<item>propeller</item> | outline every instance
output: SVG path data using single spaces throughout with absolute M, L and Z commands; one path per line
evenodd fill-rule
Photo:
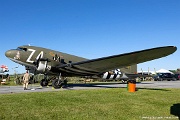
M 39 67 L 39 63 L 41 58 L 41 55 L 33 62 L 33 65 L 34 63 L 37 68 Z

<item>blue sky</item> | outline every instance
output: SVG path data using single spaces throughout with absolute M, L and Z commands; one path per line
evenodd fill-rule
M 180 0 L 0 0 L 0 39 L 1 43 L 0 56 L 0 64 L 8 65 L 10 73 L 13 73 L 13 68 L 19 65 L 6 58 L 4 54 L 6 50 L 16 48 L 19 46 L 30 44 L 34 46 L 40 46 L 75 55 L 84 57 L 89 59 L 124 53 L 150 48 L 156 47 L 173 45 L 180 48 Z M 179 49 L 173 54 L 163 58 L 144 63 L 138 64 L 138 69 L 148 70 L 148 66 L 150 70 L 163 68 L 168 69 L 175 69 L 180 68 L 180 60 L 179 56 L 180 52 Z M 20 73 L 25 72 L 24 67 L 20 66 L 17 70 Z

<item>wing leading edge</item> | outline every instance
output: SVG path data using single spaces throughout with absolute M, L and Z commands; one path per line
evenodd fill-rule
M 129 66 L 131 65 L 140 63 L 164 57 L 173 53 L 177 50 L 177 47 L 173 46 L 167 46 L 163 47 L 160 47 L 149 49 L 133 52 L 122 54 L 105 57 L 90 60 L 74 63 L 69 64 L 71 65 L 61 65 L 57 67 L 60 68 L 65 68 L 65 67 L 70 69 L 73 67 L 75 67 L 80 69 L 83 71 L 91 71 L 91 74 L 93 71 L 95 75 L 95 73 L 100 73 L 111 70 L 118 68 L 123 68 L 121 67 Z

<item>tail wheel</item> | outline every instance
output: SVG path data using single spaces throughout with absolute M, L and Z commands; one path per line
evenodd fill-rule
M 58 89 L 62 87 L 63 83 L 63 81 L 58 79 L 56 79 L 52 81 L 52 86 L 56 89 Z
M 48 85 L 48 81 L 46 79 L 42 79 L 40 83 L 41 86 L 47 86 Z

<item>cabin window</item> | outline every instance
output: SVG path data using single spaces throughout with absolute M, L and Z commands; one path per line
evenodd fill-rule
M 63 59 L 61 59 L 60 62 L 64 64 L 65 64 L 65 60 Z
M 61 59 L 60 58 L 56 53 L 53 58 L 54 61 L 56 61 L 60 62 Z

